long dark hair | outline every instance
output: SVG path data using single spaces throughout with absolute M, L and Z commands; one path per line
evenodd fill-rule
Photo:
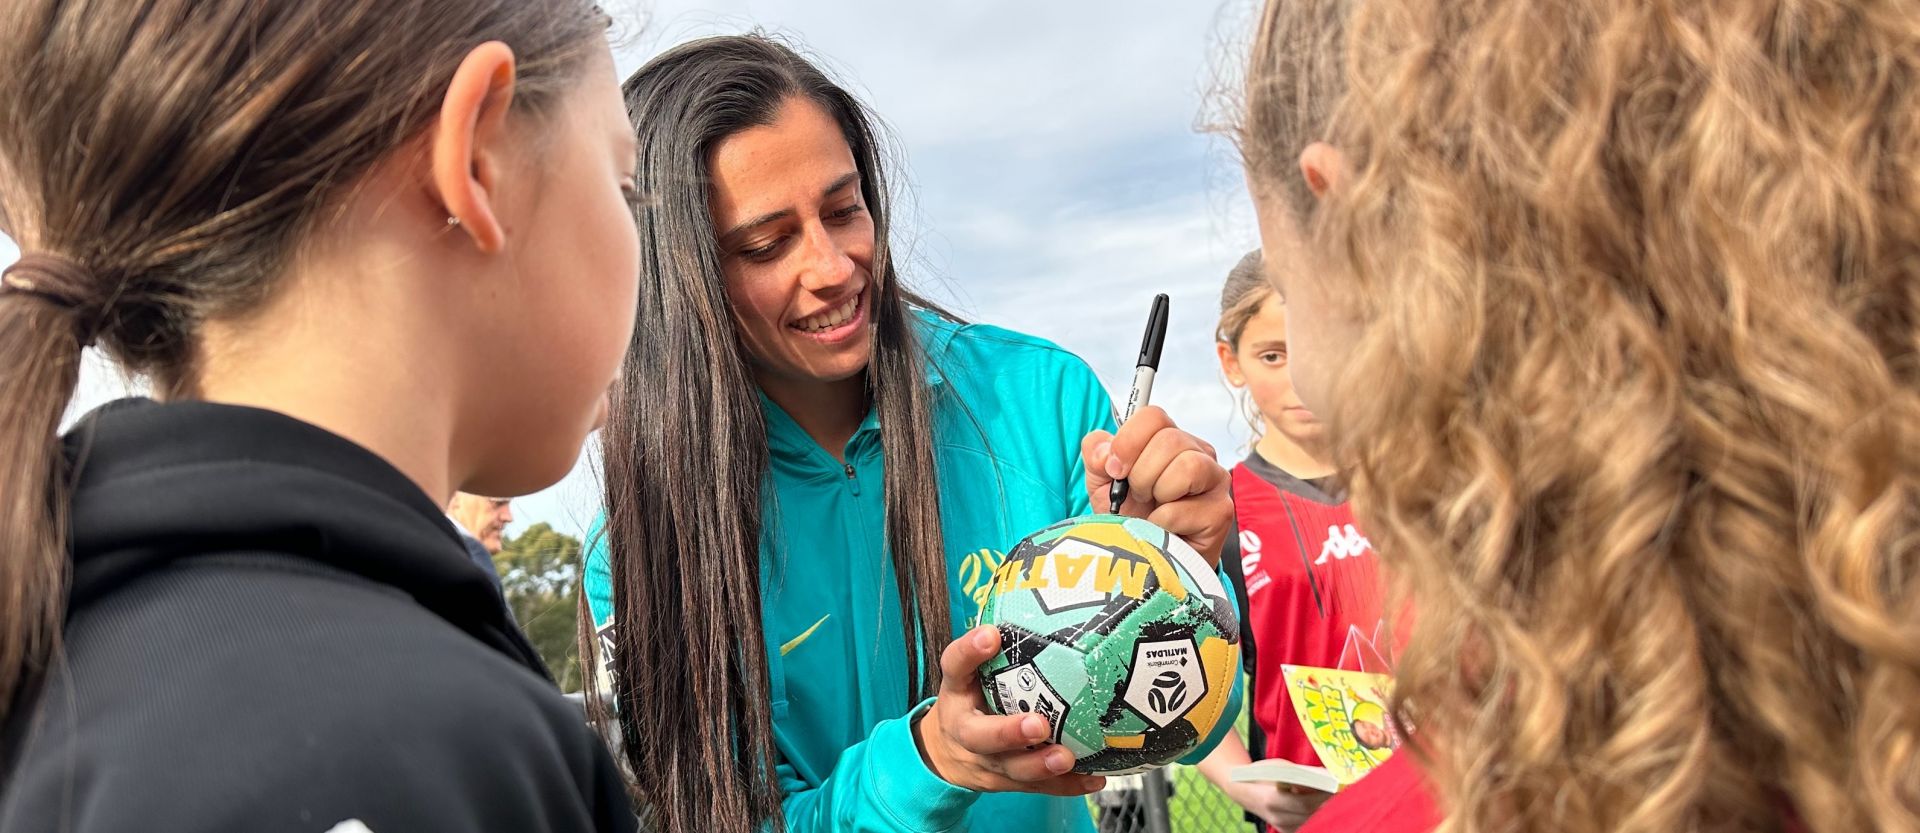
M 879 417 L 885 466 L 886 538 L 898 581 L 910 691 L 923 698 L 937 685 L 937 658 L 950 636 L 951 621 L 935 485 L 930 391 L 910 309 L 925 303 L 902 288 L 889 253 L 888 187 L 872 117 L 857 100 L 789 48 L 758 35 L 704 39 L 675 48 L 642 67 L 624 86 L 640 146 L 639 185 L 651 204 L 641 212 L 641 299 L 636 333 L 605 433 L 607 536 L 619 648 L 613 674 L 636 796 L 661 831 L 751 831 L 767 823 L 782 827 L 759 583 L 763 488 L 769 467 L 767 430 L 744 346 L 737 335 L 723 286 L 720 252 L 709 212 L 708 155 L 717 142 L 744 129 L 772 123 L 784 101 L 800 96 L 821 106 L 841 127 L 861 176 L 863 196 L 875 225 L 873 322 L 875 347 L 865 382 Z
M 0 180 L 0 223 L 27 253 L 0 289 L 0 718 L 4 718 L 55 650 L 65 597 L 67 480 L 55 434 L 76 385 L 81 348 L 94 340 L 129 371 L 150 375 L 160 390 L 191 391 L 197 332 L 207 319 L 243 314 L 268 297 L 299 241 L 361 176 L 433 123 L 442 91 L 473 46 L 503 40 L 518 56 L 515 107 L 553 101 L 606 28 L 607 18 L 587 0 L 346 0 L 262 3 L 257 0 L 128 0 L 106 4 L 45 0 L 7 0 L 0 11 Z

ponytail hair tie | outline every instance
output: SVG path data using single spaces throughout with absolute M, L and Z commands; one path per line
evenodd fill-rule
M 101 282 L 85 267 L 68 257 L 47 253 L 27 253 L 0 274 L 0 294 L 21 293 L 67 310 L 74 317 L 77 337 L 84 348 L 92 346 L 104 321 L 107 303 Z

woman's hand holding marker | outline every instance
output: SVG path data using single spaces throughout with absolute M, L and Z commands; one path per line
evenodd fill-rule
M 1115 434 L 1097 430 L 1084 437 L 1082 448 L 1091 505 L 1098 509 L 1107 507 L 1113 482 L 1124 479 L 1131 485 L 1120 506 L 1107 508 L 1112 513 L 1145 518 L 1189 542 L 1210 564 L 1216 566 L 1226 537 L 1233 525 L 1233 505 L 1229 493 L 1230 477 L 1217 461 L 1216 451 L 1209 443 L 1178 428 L 1163 409 L 1150 406 L 1137 411 Z

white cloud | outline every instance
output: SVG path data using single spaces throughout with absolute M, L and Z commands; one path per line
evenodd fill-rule
M 697 37 L 762 29 L 793 39 L 866 102 L 890 128 L 907 165 L 911 203 L 899 222 L 908 281 L 971 318 L 1048 338 L 1088 360 L 1114 397 L 1124 399 L 1151 297 L 1161 291 L 1172 296 L 1171 329 L 1153 400 L 1232 461 L 1242 455 L 1247 431 L 1218 372 L 1211 334 L 1224 275 L 1257 240 L 1232 154 L 1218 138 L 1194 133 L 1224 48 L 1221 36 L 1247 3 L 1116 2 L 924 4 L 729 0 L 654 3 L 644 31 L 619 57 L 623 74 L 664 48 Z M 600 502 L 591 460 L 585 459 L 561 485 L 518 502 L 520 518 L 583 528 Z
M 1172 326 L 1154 398 L 1185 427 L 1214 443 L 1228 460 L 1239 457 L 1246 433 L 1213 359 L 1211 332 L 1223 276 L 1256 239 L 1234 158 L 1219 138 L 1194 134 L 1228 31 L 1245 13 L 1246 0 L 1193 3 L 1156 1 L 905 4 L 867 0 L 723 0 L 698 4 L 670 0 L 646 4 L 645 24 L 618 53 L 623 75 L 666 46 L 700 36 L 762 28 L 794 39 L 873 108 L 894 133 L 911 192 L 898 226 L 909 281 L 972 318 L 1049 338 L 1087 359 L 1115 397 L 1123 397 L 1150 299 L 1158 291 L 1172 296 Z M 600 506 L 596 457 L 587 453 L 559 485 L 516 501 L 516 531 L 543 520 L 569 533 L 582 533 Z M 75 411 L 127 393 L 130 388 L 101 361 L 86 365 Z M 0 263 L 13 259 L 12 245 L 0 237 Z M 623 13 L 644 2 L 624 0 Z
M 622 68 L 630 70 L 662 47 L 697 37 L 759 28 L 797 40 L 901 132 L 903 140 L 918 153 L 948 144 L 972 144 L 1055 136 L 1085 147 L 1102 142 L 1100 127 L 1123 126 L 1123 135 L 1167 120 L 1180 129 L 1191 123 L 1198 96 L 1210 79 L 1218 4 L 1128 0 L 1116 2 L 995 2 L 904 5 L 876 0 L 834 2 L 730 0 L 695 4 L 673 0 L 655 3 L 639 38 L 622 55 Z
M 1085 207 L 1026 223 L 995 221 L 956 230 L 956 238 L 1016 254 L 1003 259 L 1009 271 L 987 282 L 990 294 L 966 293 L 960 305 L 977 319 L 1046 337 L 1087 359 L 1116 399 L 1124 399 L 1152 295 L 1164 292 L 1170 296 L 1170 328 L 1154 399 L 1185 427 L 1213 443 L 1225 455 L 1234 456 L 1242 440 L 1231 399 L 1219 378 L 1212 337 L 1218 309 L 1218 294 L 1228 270 L 1253 245 L 1252 232 L 1224 225 L 1199 195 L 1144 208 L 1114 211 Z

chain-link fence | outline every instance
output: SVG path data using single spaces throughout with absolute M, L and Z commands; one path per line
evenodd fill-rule
M 1110 778 L 1107 789 L 1089 798 L 1100 833 L 1253 833 L 1258 830 L 1246 817 L 1241 808 L 1191 767 L 1174 766 L 1142 775 Z
M 1150 773 L 1108 778 L 1107 789 L 1088 798 L 1100 833 L 1265 833 L 1265 826 L 1255 826 L 1238 805 L 1193 767 L 1174 765 Z M 1234 730 L 1245 740 L 1248 716 L 1243 708 Z

